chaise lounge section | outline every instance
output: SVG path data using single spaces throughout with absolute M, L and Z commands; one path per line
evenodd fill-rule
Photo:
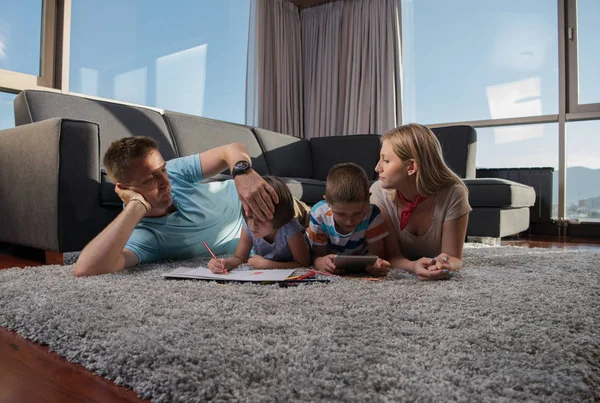
M 199 153 L 217 146 L 234 142 L 242 142 L 248 147 L 254 169 L 262 175 L 275 175 L 283 178 L 295 196 L 311 205 L 322 199 L 327 172 L 335 163 L 352 161 L 362 166 L 374 182 L 377 178 L 374 169 L 378 160 L 380 144 L 379 136 L 370 134 L 307 139 L 301 139 L 267 130 L 194 116 L 51 92 L 26 90 L 19 94 L 14 101 L 16 127 L 0 132 L 0 241 L 60 253 L 80 250 L 121 212 L 122 204 L 102 166 L 102 156 L 112 141 L 122 137 L 144 135 L 156 139 L 165 160 Z M 529 225 L 529 207 L 535 203 L 535 192 L 532 187 L 501 179 L 475 178 L 476 131 L 468 125 L 432 129 L 441 143 L 447 163 L 468 185 L 472 208 L 467 235 L 481 237 L 502 237 L 526 230 Z M 221 180 L 228 177 L 225 173 L 210 180 Z

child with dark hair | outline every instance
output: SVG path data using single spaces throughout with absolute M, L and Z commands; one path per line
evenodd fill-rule
M 294 216 L 294 200 L 290 191 L 286 184 L 276 177 L 266 176 L 262 178 L 275 190 L 280 200 L 275 206 L 272 220 L 266 221 L 261 221 L 254 217 L 247 217 L 243 211 L 244 221 L 240 240 L 235 253 L 232 258 L 218 260 L 212 259 L 208 265 L 212 273 L 222 273 L 226 270 L 233 269 L 246 262 L 251 266 L 259 269 L 278 268 L 293 268 L 309 266 L 311 262 L 310 257 L 310 249 L 305 237 L 305 229 Z M 255 254 L 250 257 L 252 250 Z
M 327 175 L 325 200 L 315 204 L 311 210 L 309 227 L 307 231 L 309 240 L 313 248 L 314 262 L 315 268 L 337 274 L 341 274 L 341 270 L 335 267 L 334 260 L 336 255 L 369 255 L 384 256 L 384 239 L 388 234 L 387 226 L 379 209 L 376 205 L 369 203 L 370 196 L 368 178 L 363 168 L 354 163 L 343 163 L 333 166 Z M 382 259 L 378 259 L 375 265 L 367 268 L 367 272 L 374 275 L 386 275 L 390 268 L 390 264 Z

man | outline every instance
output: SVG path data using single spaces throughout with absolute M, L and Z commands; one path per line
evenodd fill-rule
M 250 158 L 244 144 L 234 143 L 209 150 L 197 155 L 173 159 L 166 163 L 159 151 L 156 142 L 150 137 L 136 136 L 119 139 L 111 144 L 104 157 L 104 166 L 112 180 L 116 183 L 115 190 L 126 206 L 118 217 L 112 222 L 83 249 L 73 269 L 74 276 L 86 276 L 117 272 L 137 264 L 163 259 L 185 259 L 209 254 L 201 241 L 205 240 L 216 254 L 233 253 L 237 245 L 242 222 L 241 207 L 248 214 L 264 220 L 273 218 L 274 204 L 279 202 L 276 192 L 250 167 Z M 229 167 L 235 179 L 221 182 L 199 183 L 204 179 L 216 175 Z

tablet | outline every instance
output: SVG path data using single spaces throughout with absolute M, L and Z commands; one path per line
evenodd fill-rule
M 344 270 L 349 273 L 364 272 L 367 267 L 375 264 L 378 258 L 376 255 L 336 255 L 334 259 L 334 263 L 336 268 Z

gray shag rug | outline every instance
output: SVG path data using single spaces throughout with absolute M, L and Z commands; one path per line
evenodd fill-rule
M 0 324 L 116 383 L 132 388 L 140 397 L 159 402 L 184 401 L 470 401 L 600 401 L 600 257 L 599 253 L 510 247 L 476 247 L 468 244 L 465 250 L 465 268 L 453 281 L 421 282 L 413 276 L 397 270 L 381 281 L 343 279 L 327 284 L 315 284 L 284 288 L 274 285 L 230 284 L 189 280 L 163 280 L 159 274 L 177 267 L 201 265 L 203 260 L 147 264 L 121 273 L 90 278 L 72 278 L 70 266 L 48 266 L 36 268 L 0 270 Z

